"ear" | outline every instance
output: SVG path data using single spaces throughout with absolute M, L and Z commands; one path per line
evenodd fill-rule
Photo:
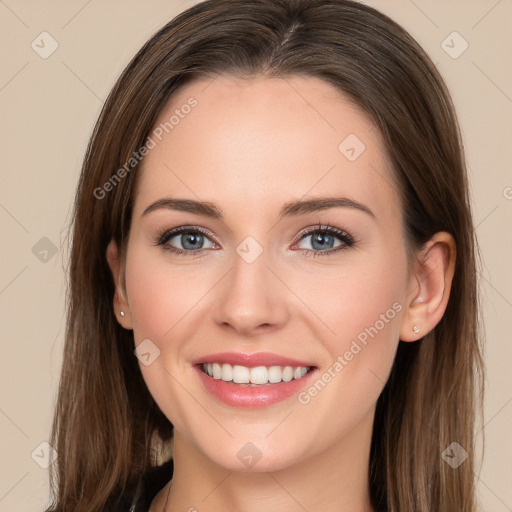
M 126 329 L 133 329 L 132 324 L 129 305 L 126 296 L 123 279 L 124 271 L 124 267 L 122 263 L 117 245 L 112 238 L 107 247 L 106 254 L 106 258 L 113 276 L 113 278 L 115 285 L 115 290 L 113 299 L 114 311 L 119 324 Z M 121 311 L 124 311 L 124 316 L 121 316 Z
M 406 297 L 405 306 L 400 329 L 400 340 L 407 342 L 415 341 L 423 337 L 435 327 L 441 319 L 446 309 L 448 302 L 454 273 L 456 256 L 456 245 L 452 235 L 446 232 L 438 232 L 431 238 L 417 255 L 413 270 L 410 274 L 408 284 L 408 292 Z M 418 332 L 414 332 L 414 326 L 418 328 Z

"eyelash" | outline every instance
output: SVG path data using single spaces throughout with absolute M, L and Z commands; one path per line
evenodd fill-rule
M 307 257 L 316 257 L 322 255 L 330 255 L 346 249 L 355 245 L 358 241 L 355 237 L 347 232 L 328 225 L 322 226 L 320 223 L 314 228 L 301 233 L 299 240 L 295 243 L 301 242 L 306 237 L 319 233 L 324 233 L 330 235 L 334 235 L 341 240 L 343 244 L 335 248 L 322 251 L 317 251 L 310 249 L 298 249 L 305 252 Z M 189 255 L 207 250 L 208 249 L 192 250 L 185 251 L 166 244 L 169 240 L 182 233 L 200 233 L 210 239 L 209 235 L 203 228 L 188 226 L 184 226 L 174 229 L 165 231 L 157 236 L 154 246 L 160 246 L 162 250 L 181 256 Z

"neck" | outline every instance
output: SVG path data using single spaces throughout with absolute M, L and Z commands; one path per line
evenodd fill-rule
M 207 457 L 178 432 L 175 432 L 174 447 L 174 471 L 171 488 L 167 485 L 154 500 L 151 512 L 170 512 L 176 510 L 201 510 L 206 508 L 210 511 L 241 510 L 245 512 L 260 512 L 270 510 L 289 512 L 300 510 L 330 512 L 348 511 L 353 512 L 373 512 L 370 502 L 368 479 L 369 456 L 374 412 L 374 408 L 349 434 L 341 439 L 338 444 L 286 468 L 273 472 L 237 472 L 221 467 Z

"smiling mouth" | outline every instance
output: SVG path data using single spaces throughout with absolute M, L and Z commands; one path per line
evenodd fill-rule
M 316 367 L 310 366 L 300 366 L 296 367 L 288 366 L 266 366 L 248 367 L 240 365 L 233 365 L 226 363 L 203 363 L 199 365 L 203 373 L 215 379 L 242 385 L 254 386 L 271 385 L 300 379 L 306 375 Z

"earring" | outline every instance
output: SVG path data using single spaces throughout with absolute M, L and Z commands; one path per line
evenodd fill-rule
M 420 332 L 420 328 L 419 330 L 418 326 L 415 325 L 413 328 L 413 330 L 416 334 Z
M 124 311 L 120 311 L 120 316 L 122 317 L 126 316 L 125 315 Z

